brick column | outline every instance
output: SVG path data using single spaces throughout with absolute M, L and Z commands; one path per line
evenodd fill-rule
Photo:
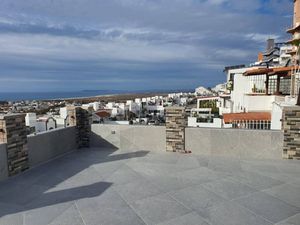
M 76 126 L 77 131 L 77 135 L 76 139 L 78 146 L 78 148 L 88 148 L 90 145 L 90 137 L 91 129 L 92 117 L 91 110 L 87 110 L 83 109 L 80 107 L 69 107 L 67 108 L 68 116 L 68 122 L 69 126 Z
M 185 151 L 185 128 L 187 124 L 186 119 L 185 108 L 183 107 L 170 107 L 166 108 L 166 150 L 169 151 L 174 152 L 181 151 Z
M 7 159 L 9 177 L 15 175 L 29 168 L 28 158 L 27 137 L 25 121 L 25 114 L 9 114 L 5 115 L 0 115 L 0 142 L 6 143 L 7 153 Z
M 300 159 L 300 107 L 294 106 L 296 107 L 288 107 L 284 108 L 283 113 L 284 119 L 283 123 L 284 135 L 284 137 L 283 158 L 292 159 Z

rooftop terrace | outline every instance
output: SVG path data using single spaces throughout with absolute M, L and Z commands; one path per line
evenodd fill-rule
M 26 135 L 24 115 L 13 115 L 0 118 L 0 134 L 4 142 L 0 146 L 0 211 L 0 225 L 160 225 L 164 224 L 181 225 L 276 225 L 300 224 L 300 161 L 284 160 L 281 157 L 299 159 L 300 109 L 288 109 L 284 114 L 284 131 L 264 131 L 233 129 L 213 129 L 185 128 L 184 110 L 177 108 L 168 110 L 167 127 L 131 126 L 119 126 L 96 124 L 90 125 L 90 113 L 80 108 L 71 108 L 69 116 L 72 126 L 34 135 Z M 177 153 L 191 151 L 192 154 Z
M 300 161 L 251 159 L 245 160 L 215 156 L 188 155 L 177 153 L 157 153 L 145 151 L 126 151 L 95 148 L 88 148 L 74 151 L 47 163 L 31 169 L 17 176 L 12 177 L 0 183 L 0 225 L 7 225 L 140 225 L 144 224 L 175 225 L 230 225 L 264 225 L 275 224 L 279 225 L 294 224 L 300 225 Z

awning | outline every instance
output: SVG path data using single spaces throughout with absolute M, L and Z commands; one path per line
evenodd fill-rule
M 246 71 L 244 74 L 245 76 L 260 75 L 266 75 L 264 74 L 272 75 L 276 74 L 285 75 L 290 75 L 290 72 L 298 68 L 299 69 L 300 67 L 298 66 L 289 66 L 287 67 L 283 67 L 265 68 L 260 68 Z
M 295 32 L 300 30 L 300 24 L 287 30 L 287 33 L 291 33 L 291 34 L 295 33 Z
M 271 121 L 271 113 L 267 112 L 250 112 L 246 113 L 237 113 L 223 114 L 223 118 L 225 123 L 231 123 L 235 121 Z
M 252 69 L 245 72 L 244 74 L 245 76 L 258 75 L 269 74 L 267 73 L 274 71 L 270 68 L 255 68 L 257 69 Z

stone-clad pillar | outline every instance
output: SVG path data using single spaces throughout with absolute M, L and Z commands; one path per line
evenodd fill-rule
M 9 177 L 15 175 L 29 168 L 28 157 L 27 139 L 27 135 L 25 121 L 25 114 L 7 114 L 5 115 L 0 115 L 0 142 L 6 143 L 7 153 L 7 161 Z
M 185 128 L 187 125 L 185 109 L 184 107 L 169 107 L 167 108 L 166 109 L 166 150 L 172 152 L 185 151 Z
M 284 108 L 283 112 L 283 116 L 284 142 L 283 153 L 283 157 L 289 159 L 300 159 L 300 107 L 295 106 L 297 107 L 288 107 Z
M 77 131 L 77 135 L 76 139 L 78 146 L 78 148 L 88 148 L 90 145 L 90 135 L 91 131 L 92 115 L 92 110 L 87 110 L 83 109 L 80 107 L 69 107 L 67 108 L 68 116 L 68 122 L 69 126 L 76 126 Z

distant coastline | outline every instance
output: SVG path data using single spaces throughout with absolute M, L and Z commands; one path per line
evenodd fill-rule
M 77 100 L 97 98 L 107 98 L 124 95 L 147 95 L 151 94 L 162 93 L 167 94 L 165 93 L 180 92 L 187 92 L 188 90 L 153 90 L 135 91 L 131 91 L 105 90 L 81 90 L 83 91 L 65 92 L 0 92 L 0 101 L 15 101 L 30 100 L 28 101 L 37 100 L 43 100 L 47 101 L 52 100 Z

